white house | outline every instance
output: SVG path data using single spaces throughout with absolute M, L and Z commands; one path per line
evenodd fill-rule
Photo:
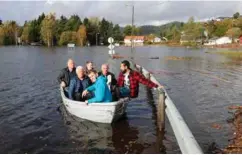
M 232 39 L 228 37 L 220 37 L 222 38 L 214 39 L 210 39 L 209 42 L 204 44 L 205 45 L 217 45 L 228 44 L 232 43 Z
M 133 38 L 133 42 L 135 46 L 137 45 L 138 46 L 142 46 L 144 42 L 145 37 L 143 36 L 125 36 L 124 41 L 125 46 L 131 46 L 131 41 Z
M 157 37 L 155 37 L 154 40 L 155 43 L 157 43 L 161 42 L 161 38 Z

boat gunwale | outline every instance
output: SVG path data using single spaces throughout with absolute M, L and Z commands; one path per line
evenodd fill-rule
M 72 104 L 76 104 L 84 106 L 116 106 L 125 102 L 129 101 L 131 99 L 127 97 L 125 98 L 119 99 L 118 101 L 101 103 L 94 103 L 88 104 L 84 102 L 72 100 L 66 97 L 66 95 L 64 93 L 64 89 L 61 87 L 60 87 L 62 99 L 63 99 L 67 101 Z

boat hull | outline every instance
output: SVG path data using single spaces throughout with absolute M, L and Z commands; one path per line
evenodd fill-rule
M 63 100 L 63 103 L 68 112 L 73 115 L 82 119 L 84 119 L 95 122 L 104 123 L 111 123 L 117 120 L 122 117 L 126 110 L 127 104 L 129 100 L 129 98 L 123 98 L 116 102 L 102 103 L 97 103 L 87 104 L 84 102 L 82 102 L 71 100 L 67 98 L 63 89 L 64 88 L 60 88 L 62 100 Z

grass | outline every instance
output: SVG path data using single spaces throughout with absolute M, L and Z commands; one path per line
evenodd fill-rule
M 221 51 L 217 52 L 205 52 L 208 53 L 213 53 L 223 55 L 235 61 L 242 61 L 242 51 Z

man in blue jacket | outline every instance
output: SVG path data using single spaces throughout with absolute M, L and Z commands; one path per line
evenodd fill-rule
M 82 96 L 82 93 L 85 89 L 91 85 L 91 82 L 89 78 L 85 75 L 85 71 L 83 67 L 82 66 L 78 66 L 76 69 L 76 72 L 77 76 L 71 79 L 70 82 L 69 88 L 68 91 L 68 95 L 70 99 L 78 101 L 84 101 L 88 98 L 87 95 L 84 99 Z
M 83 97 L 87 95 L 88 93 L 92 92 L 94 93 L 94 97 L 85 101 L 87 103 L 94 103 L 107 102 L 111 102 L 112 100 L 112 95 L 106 83 L 107 81 L 105 77 L 101 76 L 98 77 L 98 73 L 94 70 L 91 70 L 88 75 L 93 84 L 84 91 L 83 90 L 82 97 Z

